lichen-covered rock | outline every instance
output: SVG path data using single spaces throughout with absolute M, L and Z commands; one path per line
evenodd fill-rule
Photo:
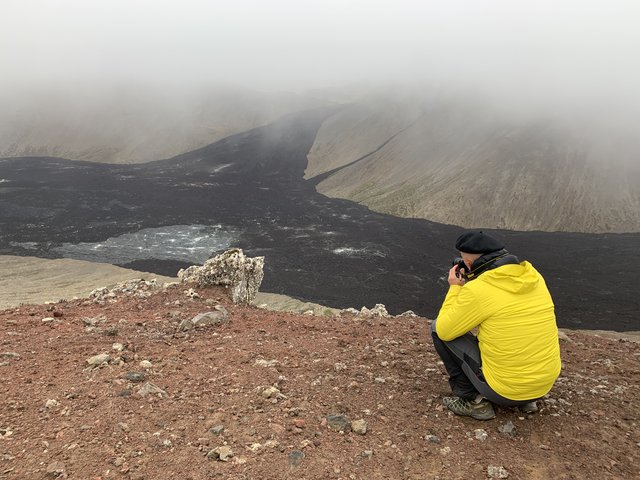
M 160 288 L 156 279 L 149 280 L 139 279 L 132 279 L 127 281 L 121 282 L 111 287 L 101 287 L 93 290 L 89 295 L 96 303 L 111 302 L 115 302 L 119 296 L 132 296 L 138 298 L 146 298 L 152 295 L 152 293 Z
M 193 266 L 179 271 L 178 276 L 183 283 L 194 283 L 200 287 L 215 285 L 224 286 L 228 288 L 231 300 L 236 304 L 251 304 L 254 300 L 264 275 L 264 257 L 256 257 L 252 258 L 246 257 L 241 249 L 231 249 L 207 261 L 201 266 Z
M 386 317 L 390 317 L 385 305 L 383 304 L 377 304 L 371 309 L 366 308 L 368 307 L 363 306 L 360 311 L 359 314 L 363 316 L 371 316 Z

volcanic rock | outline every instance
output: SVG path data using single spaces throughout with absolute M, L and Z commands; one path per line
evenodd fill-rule
M 233 303 L 247 305 L 251 304 L 254 300 L 264 275 L 264 257 L 258 257 L 250 258 L 245 256 L 242 250 L 235 248 L 227 251 L 205 262 L 203 266 L 194 266 L 179 271 L 178 276 L 183 283 L 194 283 L 199 286 L 219 285 L 227 287 Z

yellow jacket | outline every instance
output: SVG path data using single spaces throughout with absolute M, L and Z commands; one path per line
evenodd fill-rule
M 560 373 L 561 365 L 558 335 L 553 302 L 543 278 L 530 263 L 525 261 L 519 264 L 508 264 L 485 272 L 463 286 L 451 286 L 437 318 L 436 333 L 444 341 L 450 341 L 468 332 L 477 326 L 483 373 L 488 385 L 497 393 L 511 400 L 529 400 L 541 397 L 549 391 Z

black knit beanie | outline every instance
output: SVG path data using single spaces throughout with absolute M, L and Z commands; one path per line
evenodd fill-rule
M 474 254 L 479 253 L 483 254 L 497 251 L 504 248 L 504 244 L 495 238 L 481 231 L 468 231 L 459 236 L 455 244 L 455 249 L 461 252 Z

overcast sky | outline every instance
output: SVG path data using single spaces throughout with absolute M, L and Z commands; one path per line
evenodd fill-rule
M 413 1 L 403 0 L 228 0 L 2 0 L 0 23 L 0 85 L 4 93 L 58 85 L 132 83 L 147 85 L 176 85 L 188 87 L 211 83 L 235 84 L 262 89 L 306 89 L 364 82 L 430 83 L 476 88 L 507 97 L 527 97 L 542 101 L 575 103 L 584 101 L 607 102 L 637 108 L 640 104 L 640 2 L 633 0 L 574 1 L 462 0 Z

